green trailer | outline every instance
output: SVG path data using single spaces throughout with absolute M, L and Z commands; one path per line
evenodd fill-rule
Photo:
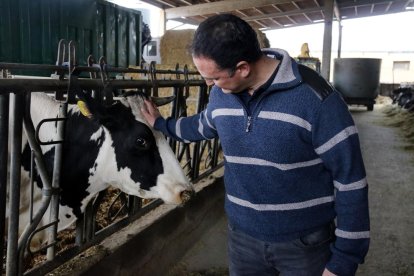
M 141 61 L 141 49 L 142 15 L 140 11 L 127 9 L 108 2 L 97 0 L 0 0 L 0 62 L 36 64 L 54 64 L 56 60 L 58 43 L 60 39 L 72 40 L 76 42 L 76 59 L 79 65 L 87 65 L 87 58 L 91 53 L 96 59 L 104 55 L 107 63 L 114 66 L 125 67 L 132 65 L 139 65 Z

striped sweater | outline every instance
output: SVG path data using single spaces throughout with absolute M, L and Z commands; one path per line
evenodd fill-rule
M 354 275 L 358 265 L 363 262 L 369 246 L 369 225 L 367 181 L 356 127 L 346 105 L 337 91 L 314 71 L 302 65 L 298 65 L 285 51 L 266 49 L 265 53 L 281 60 L 278 71 L 272 83 L 248 109 L 235 94 L 224 94 L 219 87 L 214 86 L 210 92 L 208 105 L 204 111 L 193 116 L 176 120 L 172 118 L 156 120 L 155 127 L 167 135 L 186 142 L 213 138 L 219 136 L 225 159 L 225 180 L 226 196 L 225 207 L 229 222 L 242 232 L 264 241 L 274 242 L 291 240 L 312 232 L 336 218 L 336 239 L 331 248 L 333 254 L 327 266 L 330 271 L 338 275 Z

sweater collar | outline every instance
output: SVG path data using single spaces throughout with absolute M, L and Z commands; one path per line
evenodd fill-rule
M 275 49 L 265 48 L 267 49 L 262 49 L 263 53 L 269 56 L 280 60 L 278 71 L 272 82 L 271 86 L 268 88 L 275 89 L 285 89 L 297 86 L 302 80 L 298 70 L 297 64 L 289 55 L 285 50 L 279 49 Z

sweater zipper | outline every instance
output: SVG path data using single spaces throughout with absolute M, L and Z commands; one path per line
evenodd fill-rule
M 247 122 L 245 130 L 246 134 L 248 132 L 250 132 L 251 128 L 252 120 L 252 116 L 249 111 L 249 110 L 242 100 L 238 97 L 236 95 L 232 95 L 237 99 L 235 100 L 239 101 L 239 102 L 246 113 L 247 117 Z
M 252 119 L 252 117 L 253 116 L 249 115 L 247 117 L 247 125 L 245 131 L 246 132 L 250 132 L 251 123 Z
M 252 125 L 252 119 L 253 117 L 249 112 L 246 106 L 245 108 L 247 116 L 247 123 L 246 127 L 245 132 L 250 132 Z M 264 92 L 261 96 L 260 94 L 258 100 L 256 104 L 252 110 L 252 114 L 255 114 L 257 109 L 259 105 L 262 100 L 266 95 Z

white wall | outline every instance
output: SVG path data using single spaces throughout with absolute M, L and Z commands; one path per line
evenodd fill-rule
M 341 57 L 376 58 L 382 58 L 382 63 L 380 81 L 386 83 L 414 82 L 414 37 L 412 30 L 412 26 L 414 26 L 414 10 L 400 13 L 381 16 L 377 16 L 355 19 L 342 20 L 342 34 Z M 286 49 L 293 58 L 300 54 L 301 45 L 306 42 L 309 46 L 311 56 L 321 59 L 322 55 L 323 37 L 324 24 L 313 24 L 313 25 L 269 31 L 265 31 L 272 47 L 277 48 Z M 338 40 L 338 22 L 333 22 L 332 47 L 332 59 L 337 58 Z M 410 67 L 408 71 L 396 70 L 393 71 L 393 65 L 394 61 L 410 61 Z M 331 77 L 333 73 L 333 60 L 331 63 Z

